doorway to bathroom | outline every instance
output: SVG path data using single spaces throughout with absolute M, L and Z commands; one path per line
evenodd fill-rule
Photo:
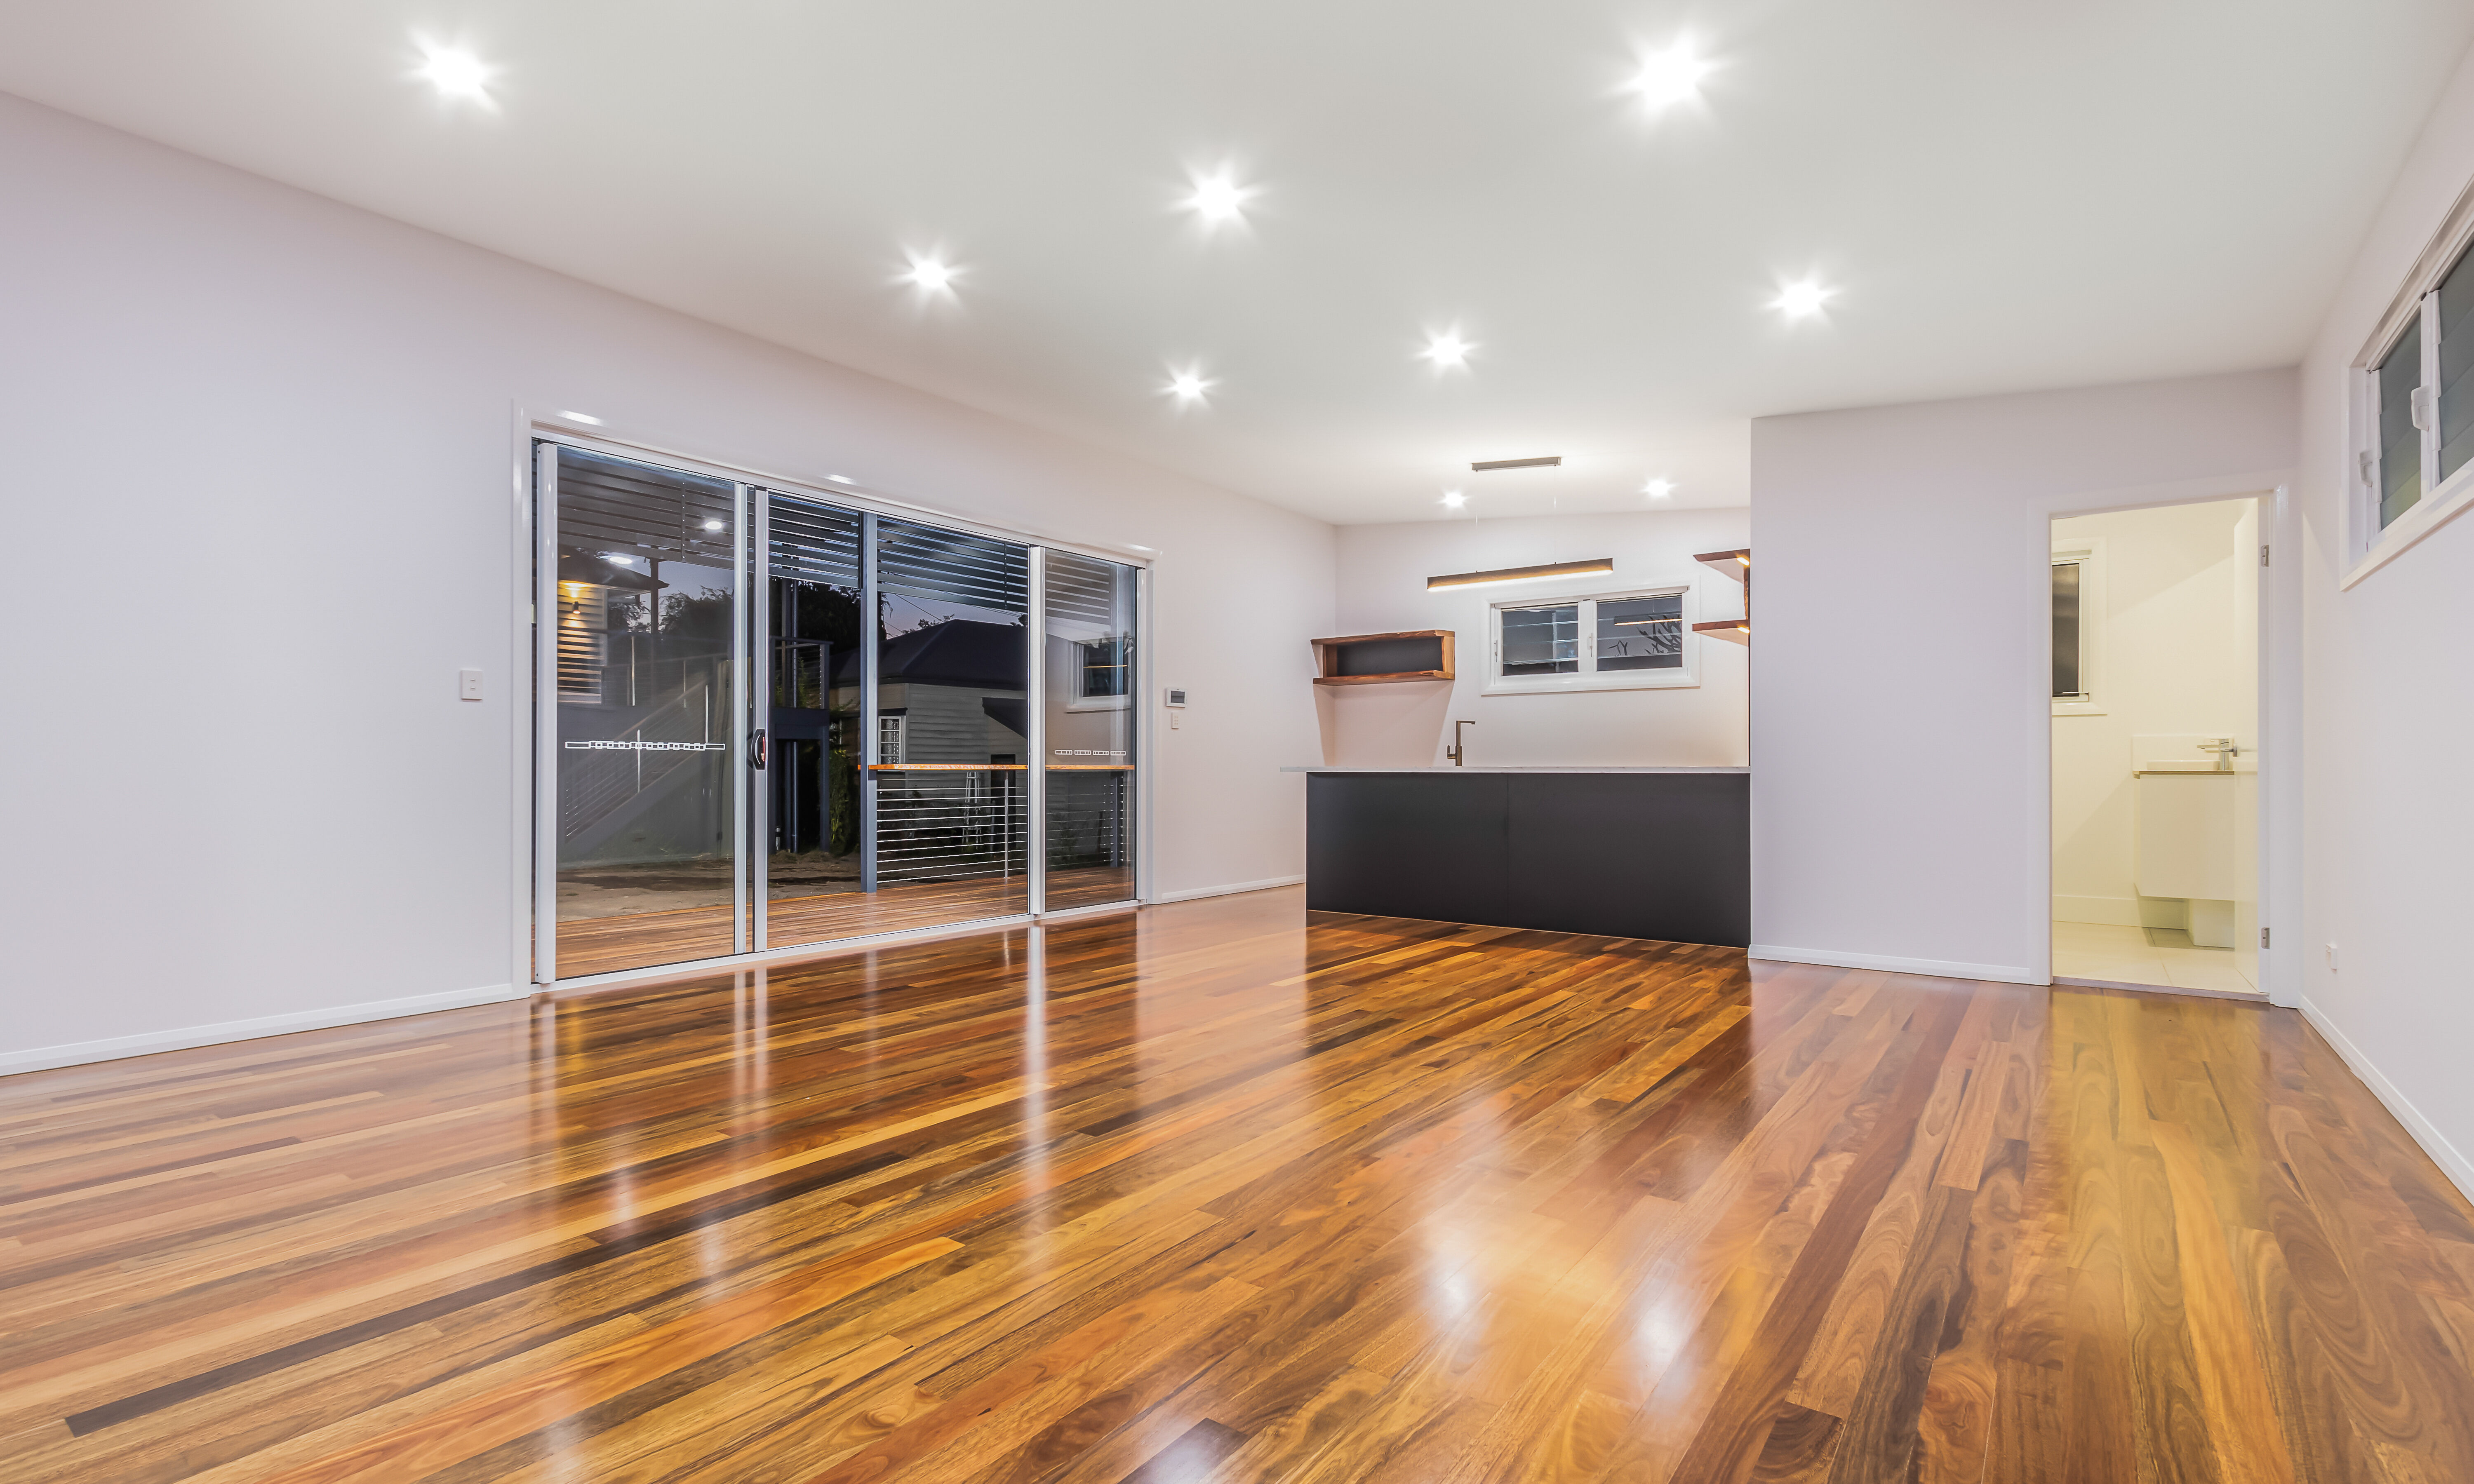
M 2262 501 L 2244 498 L 2060 518 L 2051 521 L 2051 972 L 2056 983 L 2259 997 L 2259 687 Z

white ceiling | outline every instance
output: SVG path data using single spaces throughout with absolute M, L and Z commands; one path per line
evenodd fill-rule
M 1677 480 L 1670 505 L 1743 503 L 1746 419 L 1763 414 L 2278 365 L 2295 360 L 2410 140 L 2474 30 L 2465 0 L 1762 0 L 1720 6 L 1444 0 L 1088 4 L 979 0 L 565 0 L 445 6 L 386 0 L 0 0 L 0 88 L 734 327 L 1340 522 L 1430 519 L 1453 487 L 1481 514 L 1650 508 L 1644 479 Z M 1653 117 L 1624 88 L 1640 54 L 1683 34 L 1716 63 L 1699 100 Z M 495 68 L 492 109 L 446 103 L 415 77 L 419 37 L 463 43 Z M 1194 172 L 1226 166 L 1256 191 L 1244 227 L 1204 234 L 1178 205 Z M 1810 275 L 1839 289 L 1825 320 L 1788 323 L 1766 306 L 1783 281 Z M 948 301 L 893 282 L 910 251 L 943 251 L 963 270 Z M 1478 347 L 1466 372 L 1440 374 L 1416 356 L 1427 334 L 1455 326 Z M 1555 453 L 1570 462 L 1557 474 L 1470 475 L 1468 460 Z M 1189 363 L 1216 381 L 1207 406 L 1180 411 L 1160 388 Z

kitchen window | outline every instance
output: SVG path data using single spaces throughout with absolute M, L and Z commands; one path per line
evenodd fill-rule
M 1593 689 L 1672 688 L 1697 685 L 1697 643 L 1689 629 L 1692 587 L 1681 586 L 1571 597 L 1555 601 L 1511 600 L 1492 604 L 1492 660 L 1486 688 L 1487 693 L 1546 692 Z

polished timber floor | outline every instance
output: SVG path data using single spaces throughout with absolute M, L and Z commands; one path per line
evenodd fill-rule
M 1968 1480 L 2474 1481 L 2474 1222 L 2463 1200 L 2292 1014 L 2245 1004 L 1753 965 L 1732 950 L 1307 913 L 1283 890 L 781 967 L 0 1079 L 0 1478 L 43 1481 L 1003 1481 Z

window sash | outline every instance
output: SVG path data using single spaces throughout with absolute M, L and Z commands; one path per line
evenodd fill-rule
M 1686 604 L 1691 588 L 1686 585 L 1629 592 L 1597 594 L 1552 600 L 1508 601 L 1492 605 L 1489 686 L 1493 687 L 1554 689 L 1560 684 L 1623 678 L 1637 685 L 1654 688 L 1666 677 L 1676 684 L 1698 684 L 1697 672 L 1685 641 L 1692 637 Z M 1635 630 L 1654 646 L 1645 654 L 1606 656 L 1611 620 L 1601 620 L 1604 608 L 1623 610 L 1663 602 L 1674 605 L 1673 616 L 1659 615 Z M 1568 613 L 1568 619 L 1551 622 L 1550 652 L 1542 658 L 1513 660 L 1514 620 L 1516 615 Z M 1661 658 L 1672 654 L 1671 663 L 1602 662 Z M 1654 647 L 1661 635 L 1672 638 L 1672 650 Z M 1512 663 L 1555 666 L 1514 670 Z
M 2463 470 L 2474 462 L 2474 248 L 2467 249 L 2413 300 L 2414 311 L 2358 372 L 2361 382 L 2356 501 L 2363 517 L 2356 536 L 2357 557 L 2372 549 L 2398 518 L 2439 496 L 2442 484 L 2464 484 Z

